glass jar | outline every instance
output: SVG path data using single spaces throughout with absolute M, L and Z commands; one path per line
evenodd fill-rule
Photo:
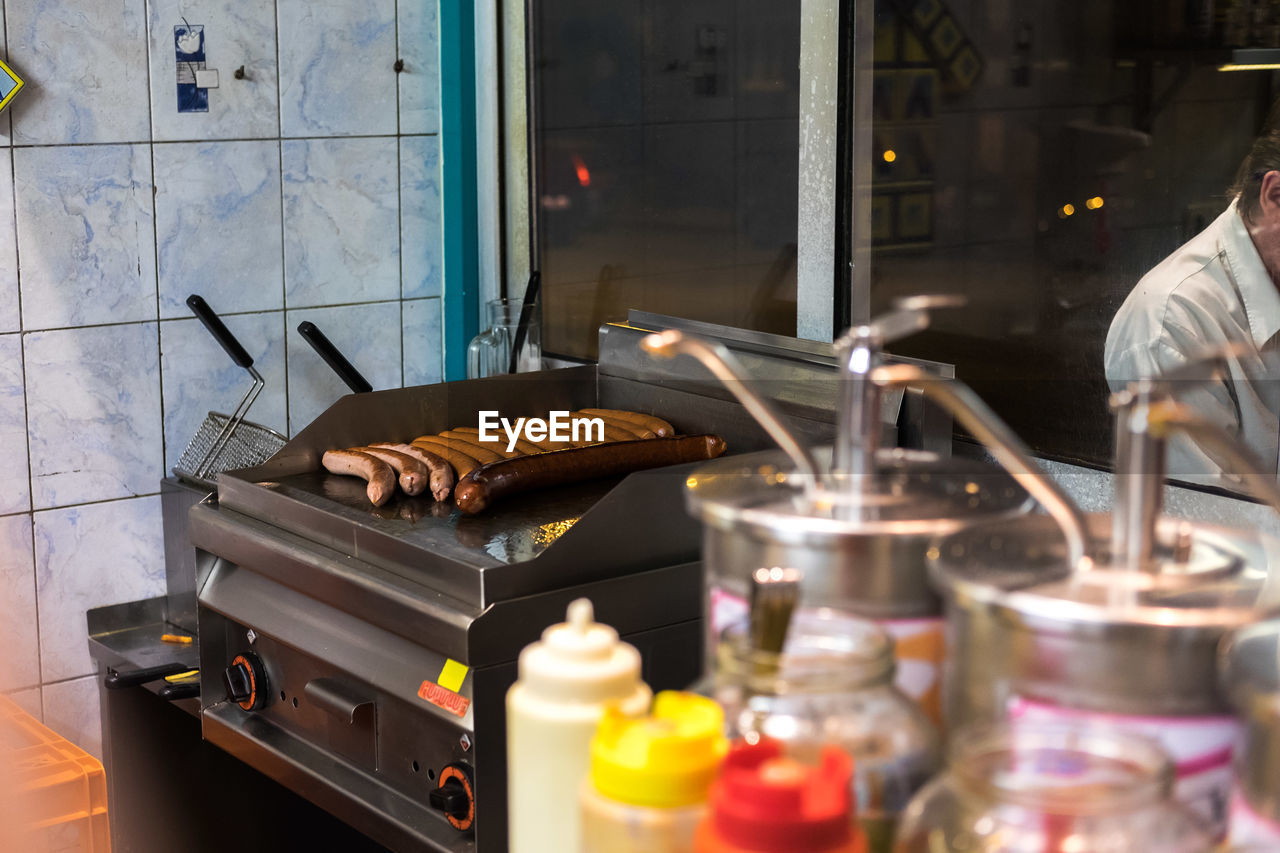
M 1214 843 L 1196 817 L 1172 800 L 1173 764 L 1156 742 L 1113 730 L 1023 723 L 962 731 L 952 741 L 946 772 L 920 792 L 903 815 L 895 853 L 932 853 L 939 850 L 992 853 L 1209 853 Z
M 898 816 L 915 792 L 935 773 L 941 759 L 937 731 L 923 711 L 894 685 L 893 640 L 874 623 L 828 609 L 798 610 L 791 620 L 782 654 L 771 654 L 752 648 L 746 622 L 736 623 L 721 633 L 711 690 L 724 709 L 728 736 L 753 742 L 763 736 L 783 742 L 796 759 L 817 764 L 823 746 L 837 746 L 854 759 L 853 788 L 858 817 L 867 836 L 871 853 L 890 850 Z
M 486 330 L 472 339 L 468 348 L 467 375 L 469 379 L 511 373 L 512 351 L 522 319 L 523 300 L 503 298 L 489 301 L 485 306 L 489 326 Z M 524 333 L 515 367 L 515 373 L 541 370 L 541 336 L 540 305 L 534 301 L 524 319 Z

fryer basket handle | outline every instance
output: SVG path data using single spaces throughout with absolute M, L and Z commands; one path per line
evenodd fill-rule
M 188 306 L 237 366 L 246 369 L 252 368 L 254 360 L 202 297 L 197 294 L 191 294 L 185 302 Z

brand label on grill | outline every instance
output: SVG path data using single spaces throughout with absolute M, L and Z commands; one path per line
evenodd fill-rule
M 546 441 L 574 443 L 604 442 L 605 424 L 601 417 L 571 417 L 571 412 L 566 410 L 551 411 L 548 418 L 516 418 L 514 422 L 504 417 L 496 410 L 480 410 L 479 415 L 479 441 L 484 442 L 500 442 L 505 432 L 507 452 L 513 452 L 521 439 L 535 443 Z
M 420 698 L 449 712 L 460 718 L 465 717 L 471 700 L 426 679 L 421 685 L 417 693 Z

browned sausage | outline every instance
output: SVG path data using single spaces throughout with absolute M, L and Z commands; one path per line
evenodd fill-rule
M 419 444 L 431 443 L 455 449 L 475 459 L 481 464 L 500 460 L 504 457 L 495 451 L 454 438 L 446 438 L 440 435 L 434 436 L 422 436 L 414 441 Z
M 455 490 L 455 501 L 461 510 L 469 514 L 479 513 L 503 497 L 531 490 L 580 482 L 597 478 L 617 476 L 645 469 L 715 458 L 725 452 L 724 439 L 715 435 L 697 435 L 677 438 L 643 440 L 603 444 L 505 460 L 481 466 L 460 480 Z
M 507 451 L 505 441 L 487 442 L 480 441 L 478 434 L 474 435 L 461 432 L 457 430 L 449 430 L 439 435 L 451 441 L 462 442 L 464 452 L 471 452 L 466 448 L 471 447 L 497 454 L 500 458 L 510 458 L 524 454 L 516 450 Z
M 571 444 L 575 447 L 582 447 L 602 443 L 631 441 L 637 439 L 634 434 L 609 424 L 600 416 L 583 415 L 574 413 L 570 417 L 571 424 L 575 421 L 580 422 L 577 440 L 571 439 Z M 602 426 L 602 430 L 596 428 L 592 421 L 598 418 Z M 569 434 L 574 435 L 571 426 Z
M 444 501 L 450 497 L 455 481 L 454 472 L 450 463 L 440 456 L 409 444 L 379 443 L 372 446 L 393 450 L 415 458 L 430 470 L 429 488 L 435 501 Z
M 385 462 L 366 453 L 349 450 L 332 450 L 324 453 L 322 460 L 323 467 L 330 472 L 335 474 L 363 477 L 367 482 L 366 494 L 373 506 L 381 506 L 393 495 L 396 487 L 396 476 L 394 470 Z
M 407 495 L 414 496 L 420 494 L 427 488 L 430 477 L 430 471 L 422 462 L 415 458 L 390 448 L 375 446 L 363 446 L 350 449 L 356 452 L 366 453 L 388 463 L 397 473 L 400 487 Z
M 583 414 L 587 414 L 599 416 L 611 416 L 619 419 L 633 422 L 641 425 L 655 433 L 659 437 L 672 437 L 676 435 L 674 427 L 668 422 L 655 416 L 630 411 L 609 409 L 592 408 L 581 410 Z
M 478 427 L 459 427 L 451 431 L 461 436 L 469 436 L 471 440 L 487 447 L 496 442 L 479 442 L 479 435 L 480 431 Z M 521 437 L 516 437 L 515 450 L 523 454 L 535 454 L 543 451 L 540 448 Z M 504 450 L 509 440 L 504 430 L 497 444 L 501 444 Z
M 430 441 L 426 439 L 436 439 L 436 436 L 425 436 L 414 440 L 411 445 L 443 457 L 453 468 L 458 480 L 480 464 L 475 458 L 455 448 L 450 446 L 441 439 Z
M 657 436 L 654 432 L 635 422 L 626 421 L 611 415 L 594 414 L 586 412 L 573 412 L 571 418 L 599 418 L 603 420 L 606 426 L 606 439 L 608 439 L 611 429 L 630 438 L 619 438 L 615 440 L 651 439 Z
M 573 446 L 569 441 L 557 441 L 547 438 L 536 440 L 529 438 L 526 433 L 523 437 L 541 451 L 555 451 L 572 448 Z

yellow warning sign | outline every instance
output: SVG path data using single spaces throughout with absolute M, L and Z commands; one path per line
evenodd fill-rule
M 437 684 L 446 689 L 455 692 L 459 691 L 469 670 L 468 666 L 448 658 L 437 680 Z

